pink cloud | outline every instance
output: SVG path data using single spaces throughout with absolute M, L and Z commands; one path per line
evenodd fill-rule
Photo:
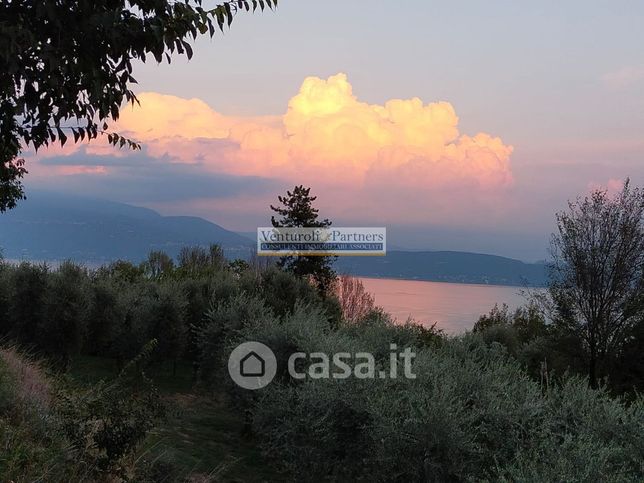
M 189 99 L 149 92 L 139 93 L 141 107 L 125 107 L 114 129 L 144 143 L 147 154 L 174 163 L 194 164 L 214 173 L 275 178 L 290 184 L 311 185 L 329 215 L 374 221 L 387 219 L 406 220 L 410 222 L 452 222 L 465 219 L 480 221 L 482 214 L 503 216 L 503 195 L 514 182 L 509 160 L 513 149 L 497 137 L 484 133 L 468 135 L 459 133 L 457 113 L 449 102 L 424 103 L 419 98 L 390 100 L 381 105 L 359 101 L 344 73 L 325 78 L 307 77 L 282 116 L 239 117 L 222 115 L 199 99 Z M 128 151 L 115 151 L 104 140 L 90 143 L 86 150 L 88 154 L 128 156 Z M 243 211 L 264 210 L 270 201 L 250 193 L 243 200 Z M 70 166 L 49 166 L 49 174 L 70 172 Z M 208 201 L 201 198 L 198 202 L 200 212 Z M 71 147 L 61 154 L 71 154 L 77 148 Z M 226 209 L 236 210 L 235 200 Z M 105 172 L 93 165 L 93 172 Z

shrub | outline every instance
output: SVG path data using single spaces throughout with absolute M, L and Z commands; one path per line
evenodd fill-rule
M 587 382 L 581 378 L 565 379 L 557 389 L 549 392 L 540 400 L 540 432 L 530 440 L 530 445 L 523 448 L 507 466 L 495 468 L 498 481 L 593 481 L 624 482 L 641 481 L 644 474 L 642 455 L 644 448 L 644 404 L 641 398 L 626 406 L 618 399 L 611 399 L 605 389 L 595 390 L 589 388 Z
M 115 474 L 122 477 L 126 476 L 123 458 L 133 451 L 153 426 L 154 421 L 161 415 L 161 407 L 158 397 L 153 389 L 146 388 L 139 383 L 136 391 L 132 390 L 130 385 L 117 380 L 111 383 L 102 382 L 83 393 L 71 392 L 59 395 L 59 405 L 57 409 L 61 419 L 64 433 L 72 443 L 74 449 L 85 458 L 87 465 L 96 468 L 98 473 Z
M 181 277 L 191 277 L 209 275 L 222 271 L 226 265 L 223 249 L 219 246 L 215 244 L 211 244 L 207 249 L 201 246 L 182 247 L 178 256 L 178 272 Z
M 297 479 L 308 480 L 439 481 L 497 481 L 504 478 L 508 481 L 560 481 L 539 452 L 551 455 L 562 474 L 574 479 L 575 471 L 587 481 L 635 481 L 644 474 L 640 462 L 644 415 L 641 401 L 627 407 L 604 392 L 590 389 L 579 379 L 562 378 L 562 383 L 547 390 L 532 380 L 500 344 L 488 344 L 479 335 L 469 335 L 426 345 L 420 344 L 413 327 L 395 327 L 382 320 L 365 326 L 362 331 L 352 328 L 331 331 L 319 318 L 299 307 L 291 317 L 276 325 L 251 327 L 247 335 L 277 349 L 279 366 L 290 351 L 369 351 L 375 354 L 378 368 L 383 367 L 390 342 L 399 346 L 412 345 L 417 349 L 414 364 L 415 379 L 307 379 L 297 382 L 279 378 L 249 400 L 256 434 L 261 438 L 264 450 Z M 596 448 L 599 462 L 593 460 L 592 447 Z
M 551 331 L 547 324 L 542 312 L 533 301 L 525 306 L 517 308 L 512 317 L 512 326 L 516 329 L 520 342 L 524 343 L 539 337 L 546 337 Z
M 233 273 L 226 271 L 221 271 L 214 274 L 209 277 L 210 291 L 210 302 L 214 301 L 216 303 L 225 302 L 229 300 L 240 292 L 240 288 L 236 277 Z
M 490 327 L 500 325 L 511 325 L 511 317 L 509 313 L 509 308 L 507 304 L 503 304 L 500 308 L 496 303 L 488 314 L 481 315 L 473 327 L 473 332 L 480 332 Z
M 168 278 L 172 276 L 174 269 L 174 262 L 171 257 L 162 251 L 151 251 L 148 255 L 147 260 L 144 261 L 142 265 L 145 275 L 155 280 Z
M 10 319 L 10 306 L 11 284 L 11 277 L 13 269 L 2 261 L 0 257 L 0 337 L 6 336 L 9 332 L 11 328 Z
M 292 311 L 295 305 L 298 301 L 311 302 L 317 302 L 320 300 L 316 290 L 307 282 L 290 274 L 273 267 L 271 267 L 261 273 L 261 294 L 270 308 L 280 317 Z
M 246 272 L 250 270 L 250 264 L 245 260 L 241 259 L 237 259 L 233 260 L 228 264 L 228 269 L 239 278 Z
M 520 347 L 519 336 L 516 329 L 510 325 L 499 324 L 490 326 L 480 332 L 483 340 L 488 344 L 497 343 L 503 346 L 511 355 L 516 356 Z
M 112 344 L 116 337 L 119 329 L 123 325 L 127 310 L 124 302 L 125 298 L 120 295 L 118 286 L 110 279 L 95 278 L 89 289 L 89 309 L 86 341 L 84 345 L 88 354 L 93 355 L 108 355 Z
M 230 349 L 240 342 L 249 340 L 260 342 L 270 347 L 276 357 L 278 372 L 276 377 L 278 381 L 291 382 L 286 369 L 288 357 L 295 352 L 311 352 L 324 350 L 320 343 L 330 343 L 330 339 L 326 335 L 330 333 L 331 326 L 322 306 L 298 302 L 291 313 L 281 319 L 269 318 L 262 320 L 253 320 L 246 324 L 230 342 Z M 334 335 L 341 337 L 338 333 Z
M 347 321 L 352 322 L 356 322 L 366 317 L 375 307 L 374 299 L 372 295 L 366 291 L 360 279 L 346 275 L 341 275 L 336 280 L 334 284 L 334 289 L 340 304 L 343 318 Z
M 230 299 L 217 302 L 213 299 L 213 304 L 205 316 L 205 322 L 203 326 L 195 329 L 195 337 L 199 351 L 200 373 L 202 380 L 207 383 L 211 383 L 220 373 L 221 368 L 225 367 L 224 349 L 227 343 L 238 338 L 241 330 L 248 325 L 269 324 L 274 325 L 274 317 L 262 300 L 256 297 L 250 297 L 244 294 L 239 294 Z
M 48 287 L 46 299 L 46 311 L 39 325 L 38 340 L 40 346 L 60 368 L 67 369 L 72 355 L 79 352 L 84 339 L 89 309 L 87 290 L 87 274 L 84 269 L 70 262 L 65 262 L 54 272 L 49 274 Z
M 199 351 L 197 335 L 206 323 L 205 315 L 211 303 L 211 285 L 208 279 L 187 279 L 181 281 L 181 290 L 186 304 L 185 309 L 185 325 L 187 333 L 186 348 L 184 355 L 186 359 L 193 363 L 193 380 L 196 380 L 199 360 Z
M 88 389 L 80 390 L 59 380 L 50 380 L 43 372 L 40 365 L 10 348 L 0 348 L 0 472 L 3 480 L 19 482 L 44 481 L 130 481 L 137 468 L 132 456 L 135 450 L 162 411 L 156 389 L 137 369 L 147 360 L 154 345 L 150 344 L 115 380 L 100 383 Z
M 632 396 L 638 393 L 641 394 L 644 392 L 644 349 L 644 318 L 627 331 L 627 337 L 623 349 L 612 359 L 609 372 L 611 376 L 609 380 L 612 389 L 619 393 L 627 393 Z
M 46 265 L 39 265 L 23 262 L 14 269 L 10 281 L 9 333 L 20 343 L 26 345 L 34 345 L 38 339 L 37 335 L 39 327 L 43 325 L 46 307 L 46 300 L 48 285 L 48 274 L 49 270 Z
M 40 481 L 45 477 L 49 481 L 80 481 L 87 480 L 89 476 L 87 468 L 77 462 L 75 456 L 69 447 L 69 442 L 62 436 L 56 415 L 52 408 L 52 386 L 37 363 L 23 357 L 14 348 L 0 348 L 0 448 L 0 474 L 3 480 L 19 482 Z
M 107 276 L 122 283 L 132 284 L 142 280 L 145 273 L 145 266 L 137 266 L 126 260 L 118 260 L 105 267 L 101 267 L 99 270 L 99 276 Z
M 148 339 L 156 339 L 158 343 L 154 358 L 159 361 L 167 361 L 172 363 L 173 374 L 176 374 L 176 365 L 185 347 L 187 336 L 187 328 L 185 324 L 186 304 L 178 285 L 174 283 L 167 283 L 159 286 L 153 304 L 150 308 L 149 320 Z
M 153 319 L 153 315 L 158 303 L 157 290 L 156 284 L 148 282 L 139 282 L 130 286 L 125 290 L 120 291 L 121 304 L 126 308 L 124 317 L 119 319 L 120 325 L 115 328 L 115 336 L 110 345 L 109 355 L 115 358 L 120 366 L 140 352 L 143 347 L 149 340 Z

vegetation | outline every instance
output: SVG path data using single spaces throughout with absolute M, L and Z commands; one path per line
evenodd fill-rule
M 610 198 L 606 191 L 596 190 L 589 196 L 570 204 L 569 211 L 557 214 L 558 232 L 553 236 L 552 247 L 553 260 L 550 287 L 550 300 L 553 312 L 552 316 L 561 330 L 579 338 L 587 366 L 588 375 L 591 385 L 596 386 L 598 378 L 605 375 L 604 370 L 608 359 L 620 353 L 631 329 L 644 318 L 644 192 L 637 188 L 632 189 L 627 179 L 621 192 L 614 198 Z
M 182 481 L 191 471 L 188 461 L 212 482 L 236 474 L 253 481 L 248 470 L 242 471 L 257 446 L 267 459 L 259 473 L 264 479 L 463 481 L 635 481 L 644 474 L 641 462 L 644 409 L 640 398 L 634 397 L 628 402 L 610 397 L 606 389 L 590 389 L 582 378 L 564 375 L 545 382 L 527 363 L 535 342 L 550 330 L 534 306 L 509 314 L 507 308 L 498 308 L 478 322 L 474 334 L 449 339 L 438 332 L 412 324 L 396 324 L 376 308 L 349 319 L 342 316 L 341 303 L 333 297 L 323 297 L 308 282 L 272 267 L 260 269 L 220 260 L 215 249 L 193 248 L 178 264 L 163 263 L 164 270 L 146 270 L 160 254 L 138 266 L 122 262 L 93 271 L 67 263 L 55 269 L 25 263 L 0 269 L 3 299 L 2 333 L 50 360 L 59 375 L 70 369 L 62 380 L 58 375 L 49 384 L 45 435 L 22 436 L 36 422 L 15 418 L 16 404 L 3 402 L 1 412 L 7 438 L 21 438 L 29 451 L 17 448 L 0 464 L 18 482 L 52 471 L 56 478 L 117 478 L 136 481 Z M 293 379 L 285 372 L 287 358 L 295 351 L 332 353 L 366 351 L 374 355 L 378 370 L 388 368 L 391 344 L 415 351 L 414 370 L 417 379 Z M 226 360 L 231 349 L 246 339 L 260 341 L 272 348 L 278 361 L 277 379 L 260 391 L 244 391 L 235 386 L 227 375 Z M 16 401 L 15 393 L 27 383 L 6 383 L 3 375 L 3 400 Z M 41 328 L 33 334 L 13 313 L 31 314 Z M 94 360 L 106 361 L 106 370 L 88 369 L 86 379 L 77 370 Z M 62 328 L 69 341 L 63 344 L 43 335 Z M 43 292 L 38 303 L 27 304 L 36 286 Z M 219 459 L 209 459 L 199 451 L 209 447 Z M 29 410 L 30 417 L 42 417 L 44 409 Z M 27 469 L 21 457 L 38 462 Z M 149 379 L 164 381 L 160 392 Z M 512 334 L 501 338 L 499 328 Z
M 293 351 L 329 353 L 367 351 L 375 355 L 378 370 L 388 368 L 390 343 L 415 349 L 417 379 L 293 379 L 279 369 L 275 380 L 258 394 L 227 385 L 238 408 L 244 412 L 265 453 L 293 479 L 343 481 L 360 479 L 379 481 L 636 481 L 643 473 L 641 462 L 643 407 L 639 398 L 628 407 L 602 390 L 591 390 L 582 378 L 567 377 L 548 387 L 530 378 L 500 344 L 489 344 L 477 333 L 450 340 L 415 326 L 393 324 L 388 317 L 375 312 L 362 321 L 333 328 L 323 310 L 307 304 L 299 304 L 288 316 L 278 319 L 257 299 L 251 308 L 236 300 L 209 315 L 209 322 L 225 329 L 229 348 L 244 340 L 261 341 L 273 349 L 280 369 L 286 367 L 286 360 Z
M 339 303 L 333 298 L 323 297 L 305 281 L 270 266 L 261 270 L 244 261 L 226 262 L 218 246 L 185 248 L 176 263 L 158 251 L 138 266 L 122 260 L 93 271 L 67 261 L 56 268 L 24 262 L 17 265 L 0 263 L 0 339 L 21 347 L 46 362 L 47 373 L 39 373 L 49 388 L 47 427 L 44 433 L 24 440 L 30 451 L 13 444 L 39 418 L 44 417 L 43 408 L 25 409 L 30 417 L 16 418 L 16 404 L 3 403 L 0 413 L 5 447 L 12 447 L 5 460 L 0 457 L 0 474 L 13 476 L 14 481 L 30 481 L 47 473 L 55 482 L 111 478 L 140 481 L 149 474 L 174 475 L 170 481 L 180 481 L 194 470 L 212 479 L 242 474 L 247 482 L 252 471 L 240 471 L 239 459 L 258 458 L 257 446 L 243 439 L 244 417 L 230 408 L 227 393 L 209 391 L 201 395 L 200 386 L 220 385 L 225 342 L 234 329 L 236 313 L 231 310 L 227 318 L 217 312 L 222 307 L 243 307 L 250 314 L 256 305 L 251 300 L 260 300 L 267 311 L 282 316 L 293 311 L 297 303 L 313 304 L 328 313 L 329 324 L 340 325 Z M 197 421 L 216 421 L 217 426 L 209 429 L 221 443 L 200 445 L 215 452 L 209 456 L 187 444 L 184 432 L 179 442 L 168 443 L 166 439 L 181 431 L 183 423 L 193 427 L 195 441 L 205 437 Z M 4 399 L 13 401 L 15 392 L 31 383 L 3 376 L 0 383 Z M 106 361 L 105 365 L 79 375 L 78 364 L 95 366 L 94 361 Z M 271 474 L 270 468 L 254 468 L 258 479 Z M 161 396 L 148 375 L 165 383 Z M 19 361 L 22 356 L 12 349 L 12 358 Z M 24 465 L 32 459 L 33 463 L 28 470 Z M 217 313 L 217 323 L 209 321 Z M 33 363 L 23 359 L 27 368 Z
M 127 380 L 136 373 L 125 371 L 111 381 L 103 381 L 86 391 L 78 391 L 64 384 L 52 382 L 41 366 L 20 354 L 13 348 L 0 349 L 0 443 L 3 449 L 0 459 L 0 475 L 8 481 L 94 481 L 109 476 L 126 480 L 134 478 L 137 472 L 132 451 L 143 439 L 146 433 L 160 414 L 160 405 L 153 386 L 136 376 L 136 381 Z M 145 350 L 135 361 L 140 363 L 146 356 Z
M 365 290 L 363 283 L 357 278 L 346 275 L 340 275 L 337 279 L 334 285 L 334 291 L 339 301 L 344 320 L 351 322 L 357 322 L 366 318 L 369 314 L 375 310 L 375 301 L 373 296 Z
M 644 361 L 640 353 L 644 343 L 644 195 L 639 189 L 633 189 L 627 180 L 620 194 L 611 199 L 605 191 L 597 190 L 569 205 L 569 211 L 558 214 L 558 231 L 553 237 L 553 258 L 550 283 L 547 291 L 533 293 L 530 304 L 510 314 L 507 307 L 494 307 L 490 313 L 481 317 L 474 327 L 489 342 L 499 342 L 518 358 L 534 377 L 546 380 L 563 375 L 565 371 L 587 376 L 591 387 L 597 387 L 602 380 L 614 393 L 631 395 L 644 389 Z
M 619 344 L 597 361 L 597 372 L 609 377 L 592 382 L 588 370 L 590 322 L 570 302 L 569 291 L 582 290 L 588 260 L 616 256 L 606 247 L 623 246 L 626 254 L 642 225 L 619 222 L 615 241 L 562 261 L 567 278 L 554 277 L 548 298 L 539 297 L 515 311 L 496 306 L 478 320 L 471 333 L 449 338 L 432 327 L 396 323 L 376 306 L 359 282 L 343 276 L 326 291 L 304 274 L 242 261 L 227 262 L 218 246 L 185 248 L 176 261 L 161 252 L 153 252 L 141 265 L 120 261 L 93 271 L 68 261 L 56 268 L 24 262 L 18 265 L 0 264 L 0 338 L 15 344 L 0 350 L 0 443 L 5 450 L 0 457 L 0 474 L 16 481 L 231 481 L 303 480 L 308 481 L 584 481 L 632 482 L 644 479 L 644 402 L 641 395 L 644 367 L 641 350 L 644 331 L 639 273 L 615 260 L 605 266 L 612 275 L 627 273 L 617 304 L 602 323 L 623 320 Z M 264 343 L 273 350 L 278 364 L 275 379 L 260 391 L 246 391 L 235 385 L 227 373 L 230 350 L 246 340 Z M 294 353 L 371 353 L 375 378 L 335 377 L 343 368 L 332 365 L 329 378 L 317 377 L 312 357 L 298 360 L 298 371 L 310 375 L 296 380 L 287 372 L 289 357 Z M 622 218 L 631 206 L 628 184 L 617 202 L 597 195 L 563 221 L 571 236 L 597 223 L 595 212 Z M 390 377 L 392 364 L 404 350 L 413 353 L 413 377 Z M 46 364 L 46 370 L 23 353 L 27 349 Z M 605 333 L 594 331 L 600 348 Z
M 26 173 L 23 160 L 19 156 L 24 146 L 31 145 L 36 149 L 58 142 L 63 146 L 70 137 L 76 142 L 106 134 L 111 145 L 139 149 L 139 144 L 112 132 L 108 133 L 108 122 L 118 119 L 119 110 L 124 102 L 135 103 L 137 99 L 131 88 L 135 82 L 132 64 L 152 57 L 158 62 L 171 60 L 170 54 L 177 53 L 192 58 L 193 52 L 190 43 L 199 35 L 210 35 L 229 26 L 237 12 L 276 7 L 276 0 L 230 0 L 211 8 L 204 8 L 201 0 L 174 1 L 126 0 L 75 1 L 69 0 L 29 0 L 0 3 L 0 62 L 3 67 L 0 77 L 0 213 L 12 208 L 24 195 L 21 179 Z
M 545 393 L 537 382 L 531 381 L 499 347 L 487 347 L 474 337 L 448 342 L 432 350 L 418 348 L 415 366 L 419 376 L 416 380 L 401 379 L 386 381 L 308 381 L 298 386 L 270 385 L 260 404 L 254 405 L 254 421 L 267 453 L 280 460 L 286 469 L 305 479 L 351 480 L 361 478 L 375 481 L 637 481 L 643 474 L 641 464 L 642 407 L 641 401 L 626 408 L 603 392 L 591 391 L 583 380 L 571 379 Z
M 333 223 L 327 219 L 319 220 L 319 210 L 313 207 L 313 202 L 318 198 L 310 195 L 310 188 L 305 188 L 301 185 L 296 187 L 291 191 L 287 191 L 286 196 L 277 196 L 281 206 L 271 205 L 271 209 L 282 217 L 278 219 L 271 217 L 272 226 L 276 228 L 314 227 L 327 228 Z M 336 275 L 332 268 L 334 257 L 328 256 L 287 256 L 280 258 L 277 266 L 299 277 L 310 278 L 311 282 L 316 286 L 321 294 L 329 293 L 336 279 Z

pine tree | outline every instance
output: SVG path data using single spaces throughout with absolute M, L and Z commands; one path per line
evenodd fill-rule
M 305 188 L 301 185 L 296 187 L 291 191 L 287 191 L 286 196 L 277 196 L 281 206 L 269 206 L 272 210 L 282 217 L 278 220 L 272 215 L 271 222 L 273 227 L 318 227 L 325 228 L 330 227 L 332 223 L 328 219 L 318 220 L 319 210 L 313 207 L 313 203 L 318 197 L 310 195 L 310 188 Z M 336 274 L 332 268 L 332 264 L 336 257 L 329 256 L 285 256 L 278 261 L 278 267 L 299 277 L 311 279 L 320 293 L 327 294 L 332 286 L 336 278 Z

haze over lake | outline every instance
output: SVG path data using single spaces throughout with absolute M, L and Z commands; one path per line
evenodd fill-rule
M 437 326 L 449 334 L 461 333 L 471 329 L 480 315 L 489 312 L 495 303 L 507 303 L 512 310 L 525 303 L 524 297 L 520 295 L 521 287 L 417 281 L 389 279 L 360 278 L 366 290 L 375 297 L 375 303 L 400 321 L 405 321 L 409 316 L 424 325 L 431 325 L 436 322 Z

